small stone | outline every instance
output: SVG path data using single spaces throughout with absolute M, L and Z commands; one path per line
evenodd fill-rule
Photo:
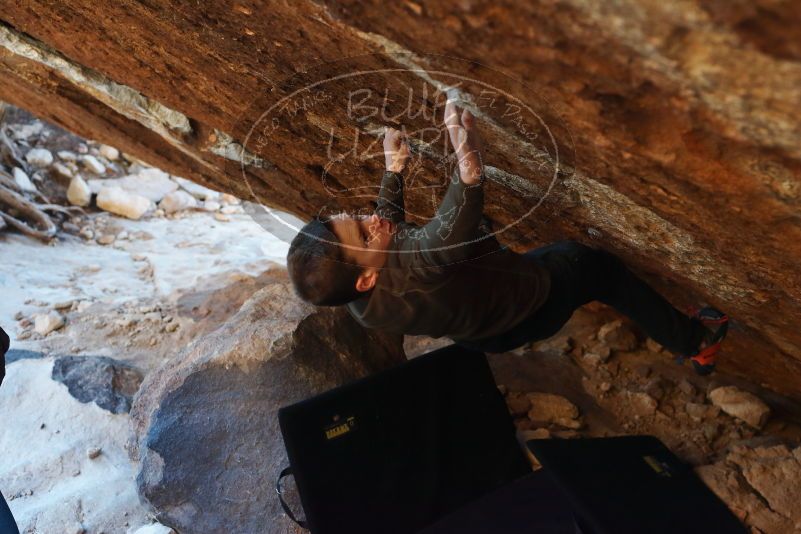
M 42 131 L 44 126 L 42 122 L 37 120 L 29 124 L 12 124 L 8 126 L 11 136 L 15 141 L 26 140 L 34 136 L 38 136 Z
M 87 154 L 89 150 L 87 145 L 84 143 L 80 143 L 77 147 L 76 149 L 79 154 Z
M 218 211 L 221 207 L 221 205 L 219 202 L 211 200 L 206 200 L 203 204 L 203 208 L 205 211 L 212 212 Z
M 662 352 L 663 348 L 662 345 L 650 338 L 647 338 L 645 344 L 646 344 L 646 348 L 651 352 L 658 353 Z
M 708 407 L 707 405 L 698 403 L 688 402 L 685 406 L 685 410 L 690 417 L 696 422 L 699 422 L 706 416 Z
M 528 413 L 528 418 L 533 421 L 548 422 L 555 422 L 559 420 L 568 420 L 577 418 L 579 415 L 579 410 L 574 404 L 567 399 L 558 395 L 546 393 L 530 393 L 526 395 L 531 403 L 531 407 Z
M 696 389 L 687 379 L 683 379 L 677 384 L 677 388 L 682 392 L 686 394 L 687 396 L 692 397 L 696 394 Z
M 95 459 L 101 454 L 102 450 L 101 448 L 97 447 L 92 447 L 87 450 L 87 457 L 90 459 Z
M 644 389 L 650 396 L 656 399 L 662 399 L 665 393 L 664 389 L 664 381 L 661 377 L 657 377 L 649 380 Z
M 518 392 L 510 392 L 505 399 L 510 412 L 514 416 L 525 415 L 529 410 L 531 405 L 530 401 L 526 395 Z
M 646 393 L 642 392 L 636 392 L 634 393 L 629 393 L 628 396 L 632 409 L 632 413 L 636 416 L 644 416 L 653 415 L 656 411 L 658 404 L 656 400 Z
M 97 203 L 98 207 L 106 211 L 132 219 L 136 220 L 142 217 L 147 210 L 151 208 L 152 204 L 150 200 L 142 196 L 130 193 L 120 188 L 114 187 L 103 187 L 98 194 L 97 199 Z
M 575 419 L 559 418 L 554 421 L 554 423 L 565 428 L 577 430 L 583 427 L 583 422 L 579 419 Z
M 173 180 L 180 185 L 181 188 L 199 200 L 218 200 L 221 194 L 184 178 L 173 176 Z
M 220 199 L 223 204 L 233 205 L 237 205 L 241 203 L 240 199 L 228 193 L 221 193 Z
M 178 190 L 180 191 L 174 191 L 165 195 L 159 204 L 159 209 L 160 209 L 169 214 L 183 210 L 197 207 L 197 200 L 187 192 Z
M 103 144 L 98 147 L 98 151 L 99 155 L 110 161 L 116 161 L 120 155 L 119 150 L 113 147 L 108 145 Z
M 33 325 L 33 321 L 27 318 L 23 317 L 23 318 L 19 320 L 19 326 L 23 328 L 27 328 Z
M 602 382 L 599 387 L 600 391 L 605 392 L 603 393 L 610 391 L 612 386 L 611 383 L 607 382 Z
M 703 434 L 707 441 L 711 442 L 715 440 L 719 434 L 720 428 L 720 424 L 713 422 L 707 422 L 702 425 L 701 429 Z
M 52 164 L 53 160 L 53 155 L 49 150 L 41 148 L 35 148 L 27 152 L 25 157 L 26 161 L 33 166 L 39 168 L 45 168 Z
M 583 357 L 592 359 L 592 355 L 597 355 L 600 362 L 605 363 L 609 358 L 611 354 L 611 350 L 609 346 L 605 344 L 600 342 L 596 342 L 587 348 Z
M 60 328 L 64 325 L 64 319 L 59 313 L 52 311 L 46 314 L 38 314 L 34 315 L 34 328 L 35 332 L 43 336 L 44 336 Z
M 87 227 L 83 227 L 80 232 L 80 236 L 87 240 L 92 240 L 94 237 L 94 231 Z
M 32 192 L 36 192 L 37 190 L 36 186 L 33 184 L 28 176 L 21 168 L 15 167 L 13 170 L 13 177 L 15 182 L 23 191 Z
M 219 222 L 227 222 L 231 221 L 229 217 L 223 214 L 219 213 L 215 213 L 214 215 L 214 219 Z
M 73 300 L 65 300 L 67 301 L 63 301 L 57 302 L 53 305 L 54 309 L 59 310 L 70 308 L 73 306 L 74 302 Z
M 19 340 L 24 340 L 28 339 L 32 336 L 32 332 L 29 330 L 25 330 L 16 335 L 16 339 Z
M 743 421 L 753 427 L 759 429 L 766 423 L 770 415 L 770 408 L 758 397 L 748 392 L 741 390 L 734 386 L 726 386 L 714 389 L 709 394 L 709 398 L 713 404 L 719 407 L 726 413 L 734 417 Z
M 95 157 L 91 155 L 84 155 L 79 160 L 82 165 L 86 169 L 90 172 L 99 175 L 105 173 L 106 167 Z
M 533 430 L 525 430 L 520 432 L 520 438 L 524 441 L 532 440 L 537 439 L 548 439 L 552 436 L 549 430 L 545 428 L 538 428 Z
M 81 472 L 80 469 L 77 469 L 73 471 L 72 474 L 73 477 L 78 476 L 82 473 Z
M 598 331 L 598 339 L 607 345 L 613 350 L 624 351 L 630 351 L 636 349 L 638 344 L 636 336 L 629 326 L 623 323 L 620 319 L 610 322 L 602 326 Z
M 78 155 L 73 152 L 64 150 L 66 151 L 61 151 L 57 152 L 57 156 L 63 161 L 68 162 L 76 162 L 78 159 Z
M 136 254 L 132 254 L 132 260 L 137 262 L 146 261 L 147 257 L 143 254 L 139 253 L 134 253 Z
M 239 206 L 229 205 L 221 208 L 220 211 L 221 213 L 229 215 L 232 214 L 236 214 L 243 213 L 243 209 Z
M 66 165 L 60 162 L 55 162 L 52 166 L 53 172 L 57 175 L 64 178 L 69 179 L 73 178 L 74 174 L 73 170 Z
M 127 231 L 123 230 L 116 236 L 118 240 L 125 240 L 129 238 L 129 234 Z
M 163 525 L 159 523 L 154 523 L 140 527 L 131 534 L 175 534 L 175 530 L 169 527 Z
M 74 234 L 79 234 L 80 232 L 80 227 L 79 227 L 75 224 L 68 221 L 62 224 L 62 230 L 69 233 Z
M 97 243 L 101 245 L 109 245 L 114 243 L 117 237 L 112 234 L 104 234 L 97 238 Z
M 179 327 L 179 323 L 177 322 L 171 322 L 166 325 L 164 329 L 167 332 L 171 333 L 176 331 Z
M 67 191 L 67 199 L 72 205 L 84 207 L 89 205 L 91 201 L 91 197 L 92 193 L 88 185 L 81 176 L 76 176 L 71 179 L 69 187 Z

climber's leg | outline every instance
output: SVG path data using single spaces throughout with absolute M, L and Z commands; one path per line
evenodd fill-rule
M 545 266 L 551 275 L 549 295 L 541 306 L 520 323 L 505 333 L 479 340 L 459 341 L 459 344 L 473 349 L 488 352 L 508 352 L 529 342 L 548 338 L 557 333 L 571 317 L 574 311 L 588 300 L 576 289 L 575 280 L 579 274 L 570 259 L 570 254 L 573 249 L 573 242 L 560 242 L 527 252 L 524 256 Z
M 646 334 L 668 349 L 678 354 L 691 355 L 696 353 L 707 330 L 699 319 L 689 317 L 672 306 L 669 302 L 646 283 L 629 270 L 618 258 L 607 252 L 590 248 L 575 242 L 566 242 L 563 246 L 563 256 L 560 260 L 559 267 L 568 262 L 569 267 L 563 267 L 569 272 L 579 305 L 592 300 L 598 300 L 611 306 L 637 323 Z

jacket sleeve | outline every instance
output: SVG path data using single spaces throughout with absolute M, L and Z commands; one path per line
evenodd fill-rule
M 405 219 L 403 180 L 402 174 L 388 171 L 383 176 L 376 208 L 375 212 L 382 218 L 387 219 L 396 224 L 404 221 Z
M 423 261 L 431 267 L 439 267 L 466 260 L 472 257 L 483 234 L 479 229 L 479 225 L 482 220 L 484 198 L 483 185 L 485 178 L 483 174 L 478 184 L 466 185 L 456 172 L 452 178 L 448 189 L 442 202 L 433 219 L 420 229 L 419 235 L 414 245 Z

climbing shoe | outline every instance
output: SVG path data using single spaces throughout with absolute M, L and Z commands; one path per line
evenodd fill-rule
M 681 358 L 682 363 L 684 359 L 690 359 L 696 373 L 700 375 L 708 375 L 714 371 L 716 363 L 716 356 L 720 349 L 721 343 L 727 334 L 729 319 L 727 315 L 714 308 L 706 307 L 699 310 L 692 310 L 692 316 L 701 322 L 706 330 L 703 339 L 702 347 L 696 354 Z

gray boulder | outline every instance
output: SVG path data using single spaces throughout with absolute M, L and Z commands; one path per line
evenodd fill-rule
M 284 515 L 273 489 L 278 473 L 288 463 L 277 420 L 277 409 L 329 389 L 404 361 L 401 336 L 386 335 L 360 327 L 344 309 L 315 308 L 298 300 L 286 280 L 267 285 L 252 296 L 237 313 L 220 328 L 195 341 L 156 372 L 149 373 L 135 399 L 131 413 L 134 435 L 129 447 L 132 459 L 139 464 L 137 482 L 140 495 L 153 506 L 156 519 L 184 534 L 216 532 L 258 533 L 262 534 L 295 532 L 294 524 Z
M 62 356 L 55 359 L 52 372 L 51 378 L 66 385 L 70 394 L 78 400 L 84 403 L 94 402 L 100 407 L 113 413 L 126 413 L 130 411 L 132 400 L 142 381 L 142 374 L 134 367 L 106 357 L 86 356 Z

